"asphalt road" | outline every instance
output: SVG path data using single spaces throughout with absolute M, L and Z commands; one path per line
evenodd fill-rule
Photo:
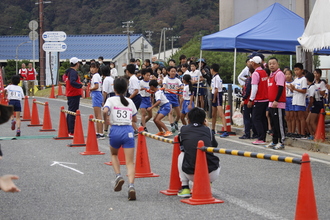
M 15 134 L 10 128 L 9 122 L 0 126 L 0 137 L 8 137 L 0 142 L 4 155 L 0 163 L 0 174 L 16 174 L 21 178 L 15 181 L 16 185 L 22 190 L 18 193 L 5 193 L 0 191 L 0 220 L 15 219 L 147 219 L 266 219 L 294 219 L 296 207 L 300 169 L 300 165 L 273 161 L 218 154 L 221 161 L 221 174 L 219 178 L 212 186 L 213 196 L 225 202 L 221 204 L 201 205 L 193 206 L 180 202 L 180 198 L 176 196 L 165 196 L 158 191 L 168 189 L 171 164 L 172 145 L 147 138 L 149 157 L 152 171 L 161 177 L 147 178 L 137 178 L 135 184 L 137 195 L 137 201 L 127 201 L 127 183 L 121 192 L 113 192 L 114 176 L 113 168 L 103 163 L 110 161 L 108 140 L 99 140 L 99 150 L 106 153 L 105 155 L 82 156 L 78 153 L 85 151 L 85 147 L 66 147 L 72 140 L 54 140 L 49 136 L 56 136 L 58 132 L 39 132 L 40 127 L 27 127 L 28 122 L 22 122 L 22 136 L 35 136 L 30 139 L 6 140 Z M 311 164 L 319 218 L 325 220 L 330 218 L 329 204 L 330 200 L 330 155 L 308 152 L 312 160 Z M 284 151 L 276 151 L 258 146 L 254 146 L 247 141 L 241 141 L 236 136 L 223 139 L 217 138 L 219 147 L 286 156 L 300 157 L 305 151 L 300 149 L 287 147 Z M 53 126 L 57 131 L 60 106 L 66 106 L 66 101 L 58 99 L 54 100 L 38 98 L 40 102 L 49 101 Z M 85 137 L 87 134 L 87 117 L 94 112 L 88 104 L 83 104 L 80 109 L 82 114 L 82 118 Z M 149 122 L 149 132 L 156 133 L 156 127 Z M 42 122 L 43 108 L 39 105 L 39 115 Z M 126 174 L 125 166 L 121 166 L 122 174 Z M 67 163 L 54 164 L 54 161 Z

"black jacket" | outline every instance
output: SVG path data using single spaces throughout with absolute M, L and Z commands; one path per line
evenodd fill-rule
M 190 174 L 194 174 L 195 168 L 196 157 L 198 141 L 200 140 L 204 141 L 204 145 L 208 147 L 217 147 L 218 145 L 213 134 L 212 135 L 211 129 L 203 125 L 195 124 L 188 124 L 190 125 L 183 126 L 180 131 L 179 137 L 179 141 L 181 146 L 181 150 L 185 152 L 183 160 L 182 169 L 185 173 Z M 209 173 L 219 168 L 219 158 L 212 153 L 206 152 L 207 161 L 208 165 L 208 171 Z

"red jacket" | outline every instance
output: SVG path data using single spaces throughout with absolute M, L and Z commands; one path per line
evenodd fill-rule
M 30 69 L 27 69 L 27 78 L 25 79 L 30 80 L 35 80 L 36 79 L 35 75 L 36 77 L 36 72 L 34 68 Z
M 69 68 L 66 73 L 67 74 L 66 85 L 66 96 L 81 96 L 82 94 L 82 85 L 79 77 L 77 71 L 72 68 Z
M 255 71 L 259 74 L 259 78 L 260 80 L 258 86 L 258 90 L 255 98 L 256 102 L 258 100 L 267 100 L 268 98 L 268 76 L 265 70 L 257 70 Z
M 278 91 L 278 85 L 276 85 L 276 81 L 275 80 L 276 74 L 278 74 L 278 70 L 273 76 L 268 79 L 268 91 L 269 101 L 271 102 L 275 101 Z M 280 97 L 278 101 L 279 102 L 286 102 L 286 93 L 285 86 Z

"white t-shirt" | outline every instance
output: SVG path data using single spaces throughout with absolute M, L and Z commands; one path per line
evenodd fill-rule
M 149 82 L 151 81 L 147 81 L 141 80 L 139 81 L 140 85 L 140 89 L 145 89 L 149 90 L 150 89 Z M 140 95 L 143 97 L 150 97 L 151 95 L 152 94 L 144 90 L 140 90 Z
M 131 96 L 133 94 L 135 89 L 141 90 L 140 89 L 139 81 L 135 74 L 134 74 L 130 77 L 129 82 L 128 91 Z
M 94 86 L 94 84 L 99 84 L 99 86 L 97 90 L 93 90 L 96 91 L 102 91 L 102 80 L 99 74 L 100 73 L 96 73 L 94 74 L 93 75 L 91 81 L 92 89 Z
M 294 90 L 293 93 L 292 105 L 305 106 L 306 106 L 306 93 L 301 93 Z M 296 89 L 307 89 L 307 81 L 305 77 L 303 76 L 299 78 L 297 78 L 293 81 L 293 85 L 294 85 Z
M 218 92 L 222 92 L 222 81 L 219 75 L 220 74 L 216 74 L 212 79 L 211 83 L 212 93 L 213 94 L 214 94 L 216 87 L 218 90 Z
M 291 84 L 293 83 L 293 81 L 291 82 L 286 82 L 286 97 L 292 97 L 293 96 L 293 92 L 289 89 Z
M 163 81 L 163 86 L 164 84 L 165 88 L 174 90 L 178 90 L 178 86 L 179 88 L 182 84 L 182 83 L 179 78 L 174 77 L 176 78 L 165 77 Z M 170 91 L 173 93 L 178 93 L 178 91 Z M 168 93 L 170 92 L 165 92 Z
M 163 91 L 159 90 L 156 92 L 155 93 L 155 99 L 156 103 L 158 101 L 160 101 L 160 106 L 161 106 L 169 102 L 165 95 Z
M 105 78 L 103 82 L 102 91 L 106 92 L 107 94 L 112 93 L 114 93 L 114 89 L 113 87 L 114 81 L 113 77 L 109 76 L 105 77 Z
M 24 93 L 22 89 L 23 88 L 17 85 L 9 85 L 4 89 L 7 90 L 8 98 L 8 100 L 22 100 L 23 96 L 24 98 Z
M 118 72 L 116 68 L 112 68 L 111 71 L 111 76 L 114 78 L 118 76 Z
M 241 72 L 238 76 L 237 78 L 240 85 L 243 86 L 245 85 L 245 82 L 246 78 L 249 74 L 249 69 L 247 65 Z
M 319 83 L 314 83 L 315 86 L 317 91 L 318 91 L 320 99 L 320 100 L 317 101 L 320 101 L 321 100 L 321 96 L 322 97 L 320 93 L 320 91 L 327 91 L 327 89 L 324 81 L 320 81 Z
M 189 91 L 189 84 L 185 84 L 183 90 L 183 99 L 186 100 L 190 100 L 192 93 L 193 92 Z
M 315 97 L 313 96 L 317 95 L 318 91 L 317 93 L 317 89 L 315 85 L 309 85 L 307 91 L 306 96 L 309 100 L 310 98 L 311 97 Z
M 125 97 L 125 99 L 129 102 L 129 106 L 125 106 L 121 103 L 120 98 L 120 96 L 115 96 L 108 98 L 104 106 L 105 107 L 109 108 L 110 116 L 110 121 L 111 125 L 131 125 L 132 123 L 132 118 L 137 112 L 135 105 L 131 99 Z

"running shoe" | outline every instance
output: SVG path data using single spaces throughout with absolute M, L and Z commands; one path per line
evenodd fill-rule
M 191 190 L 188 188 L 183 188 L 185 189 L 181 189 L 177 194 L 178 196 L 183 198 L 187 198 L 191 197 Z
M 259 145 L 264 145 L 267 143 L 262 140 L 257 140 L 253 142 L 252 143 L 252 144 Z
M 21 136 L 21 134 L 20 130 L 17 130 L 16 134 L 16 138 L 17 137 Z
M 176 120 L 174 123 L 174 128 L 177 130 L 179 130 L 178 123 Z
M 174 134 L 170 131 L 166 131 L 164 135 L 162 136 L 167 137 L 172 136 Z
M 67 135 L 70 137 L 74 137 L 74 133 L 71 133 L 71 132 Z
M 15 130 L 16 122 L 17 121 L 13 120 L 11 122 L 11 129 L 14 130 Z
M 267 145 L 264 145 L 265 148 L 270 148 L 272 149 L 277 145 L 272 142 Z
M 238 138 L 241 139 L 249 139 L 251 138 L 245 135 L 242 136 Z
M 134 187 L 132 186 L 130 186 L 128 192 L 128 200 L 136 200 L 136 192 Z
M 135 137 L 138 136 L 138 131 L 136 130 L 135 129 L 134 134 Z
M 147 127 L 144 127 L 144 131 L 147 132 L 148 132 L 148 131 Z
M 174 124 L 175 123 L 171 124 L 171 131 L 174 133 L 176 130 Z
M 228 132 L 225 131 L 224 133 L 220 135 L 221 138 L 225 138 L 229 136 Z
M 281 150 L 285 148 L 284 146 L 285 145 L 279 142 L 280 143 L 276 144 L 277 145 L 273 148 L 276 150 Z
M 122 190 L 122 186 L 124 183 L 125 182 L 122 176 L 117 176 L 116 181 L 115 179 L 115 184 L 114 191 L 115 191 L 117 192 Z
M 154 135 L 160 136 L 164 136 L 165 132 L 159 132 Z
M 105 135 L 103 134 L 97 134 L 97 139 L 100 140 L 104 140 L 105 139 Z

